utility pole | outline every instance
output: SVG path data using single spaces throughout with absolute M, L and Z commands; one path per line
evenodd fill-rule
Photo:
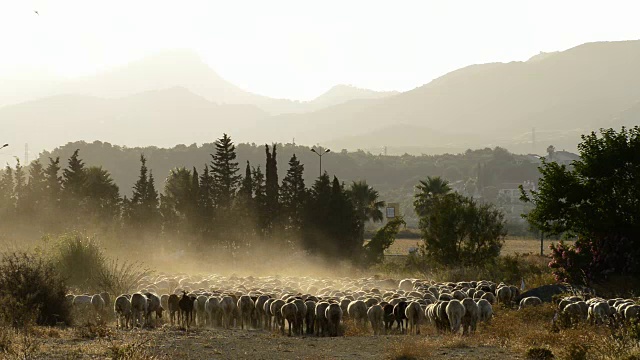
M 322 156 L 330 152 L 330 149 L 327 149 L 319 152 L 312 148 L 311 151 L 317 155 L 319 156 L 320 172 L 320 178 L 322 175 Z

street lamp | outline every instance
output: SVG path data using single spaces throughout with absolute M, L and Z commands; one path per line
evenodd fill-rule
M 317 155 L 319 156 L 320 162 L 320 178 L 322 175 L 322 156 L 330 152 L 330 149 L 327 149 L 323 151 L 319 152 L 312 148 L 311 151 Z

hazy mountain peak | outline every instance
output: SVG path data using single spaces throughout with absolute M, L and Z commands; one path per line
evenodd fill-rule
M 398 94 L 400 92 L 394 91 L 384 92 L 380 92 L 368 89 L 359 88 L 352 85 L 340 84 L 334 86 L 326 92 L 311 101 L 314 104 L 322 107 L 334 105 L 345 102 L 358 99 L 372 99 L 381 98 Z

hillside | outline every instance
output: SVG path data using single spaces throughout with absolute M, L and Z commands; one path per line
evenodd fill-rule
M 0 120 L 3 126 L 3 141 L 19 146 L 24 143 L 29 143 L 32 149 L 38 151 L 47 148 L 54 148 L 61 140 L 76 139 L 83 139 L 87 141 L 99 140 L 117 143 L 164 146 L 172 146 L 177 143 L 206 142 L 224 132 L 237 131 L 247 127 L 252 127 L 260 120 L 266 117 L 265 113 L 254 106 L 244 105 L 218 105 L 192 93 L 184 88 L 172 88 L 163 90 L 151 91 L 117 99 L 106 99 L 89 96 L 69 95 L 61 95 L 11 106 L 0 108 Z
M 635 85 L 640 81 L 640 41 L 586 43 L 563 52 L 553 53 L 525 62 L 497 63 L 471 66 L 454 71 L 411 91 L 375 101 L 341 104 L 309 114 L 296 114 L 282 115 L 275 118 L 282 130 L 279 135 L 286 138 L 295 134 L 296 138 L 311 142 L 330 141 L 347 135 L 362 134 L 399 123 L 424 127 L 437 131 L 449 132 L 462 131 L 475 134 L 473 143 L 464 142 L 468 148 L 493 144 L 503 144 L 509 148 L 513 139 L 534 128 L 538 131 L 555 133 L 551 138 L 563 139 L 568 131 L 585 132 L 609 124 L 614 117 L 640 100 L 640 88 Z M 563 147 L 575 146 L 580 139 L 576 137 Z M 543 152 L 548 143 L 540 143 L 535 152 Z M 335 127 L 340 124 L 340 135 L 336 134 Z M 385 138 L 376 139 L 383 145 Z

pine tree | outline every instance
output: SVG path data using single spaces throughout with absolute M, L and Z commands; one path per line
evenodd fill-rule
M 209 166 L 205 164 L 202 174 L 200 177 L 200 189 L 198 207 L 199 205 L 199 215 L 201 223 L 201 230 L 205 235 L 211 232 L 210 224 L 213 218 L 213 211 L 214 207 L 213 198 L 213 179 L 209 170 Z
M 41 213 L 43 204 L 46 203 L 46 195 L 47 181 L 43 167 L 39 160 L 36 160 L 31 163 L 29 170 L 29 180 L 26 186 L 25 197 L 23 204 L 23 208 L 25 212 L 30 214 Z
M 344 189 L 344 185 L 334 176 L 331 189 L 331 196 L 329 204 L 328 231 L 328 240 L 330 244 L 326 244 L 326 250 L 332 251 L 327 255 L 331 255 L 346 258 L 351 258 L 358 255 L 359 250 L 362 250 L 362 241 L 359 240 L 359 229 L 357 216 L 352 203 Z
M 62 178 L 58 175 L 61 169 L 60 164 L 60 158 L 56 156 L 55 161 L 53 158 L 49 158 L 49 163 L 47 167 L 44 172 L 45 176 L 46 187 L 47 207 L 51 209 L 57 209 L 59 206 L 62 189 Z
M 120 204 L 119 188 L 114 182 L 109 172 L 98 165 L 84 169 L 85 178 L 82 191 L 85 196 L 84 210 L 91 220 L 102 222 L 109 224 L 119 216 Z
M 23 167 L 20 162 L 20 160 L 16 157 L 16 163 L 14 177 L 15 186 L 14 189 L 14 199 L 17 213 L 21 214 L 25 212 L 26 200 L 26 175 Z
M 281 191 L 281 199 L 282 213 L 285 219 L 285 229 L 290 235 L 294 236 L 298 235 L 303 226 L 304 214 L 304 209 L 306 198 L 306 189 L 303 177 L 304 167 L 294 153 L 289 162 L 289 168 L 285 177 L 282 182 Z
M 250 164 L 249 160 L 247 162 L 245 170 L 245 175 L 243 179 L 238 193 L 240 197 L 245 204 L 249 205 L 253 197 L 253 182 Z
M 329 205 L 331 198 L 331 182 L 329 177 L 326 172 L 316 180 L 308 193 L 304 209 L 304 221 L 302 243 L 305 248 L 313 253 L 322 252 L 323 244 L 326 240 L 325 233 L 327 231 L 329 224 L 328 220 L 329 216 Z
M 265 228 L 265 232 L 267 235 L 271 235 L 275 232 L 275 228 L 277 225 L 277 218 L 280 213 L 279 208 L 279 190 L 277 169 L 276 146 L 274 143 L 271 154 L 269 151 L 269 146 L 265 144 L 266 160 L 266 180 L 265 184 L 266 196 L 265 202 L 266 208 L 264 223 Z
M 86 175 L 84 163 L 79 157 L 79 149 L 76 149 L 68 161 L 68 167 L 63 170 L 62 184 L 63 188 L 63 199 L 65 204 L 68 209 L 72 209 L 76 215 L 80 215 L 79 208 L 84 196 L 84 192 L 86 184 L 87 175 Z
M 268 217 L 268 210 L 266 202 L 266 190 L 265 179 L 264 175 L 261 170 L 260 166 L 256 167 L 258 168 L 253 168 L 251 177 L 252 175 L 253 201 L 254 207 L 257 219 L 258 227 L 260 232 L 264 233 L 266 229 L 266 224 Z
M 146 158 L 142 154 L 140 158 L 141 165 L 139 177 L 133 187 L 133 191 L 132 198 L 127 201 L 123 201 L 123 207 L 125 210 L 125 216 L 130 226 L 141 228 L 146 228 L 150 231 L 156 223 L 158 218 L 158 194 L 155 188 L 152 174 L 147 175 L 149 171 L 146 165 Z
M 7 165 L 0 179 L 0 220 L 9 221 L 13 220 L 13 215 L 15 211 L 14 184 L 13 169 Z
M 240 184 L 241 177 L 238 173 L 239 170 L 237 161 L 235 162 L 236 157 L 235 148 L 231 139 L 227 134 L 223 134 L 222 138 L 216 141 L 216 154 L 211 154 L 212 158 L 211 166 L 213 175 L 213 184 L 215 203 L 216 207 L 221 210 L 221 214 L 230 210 L 232 201 Z

